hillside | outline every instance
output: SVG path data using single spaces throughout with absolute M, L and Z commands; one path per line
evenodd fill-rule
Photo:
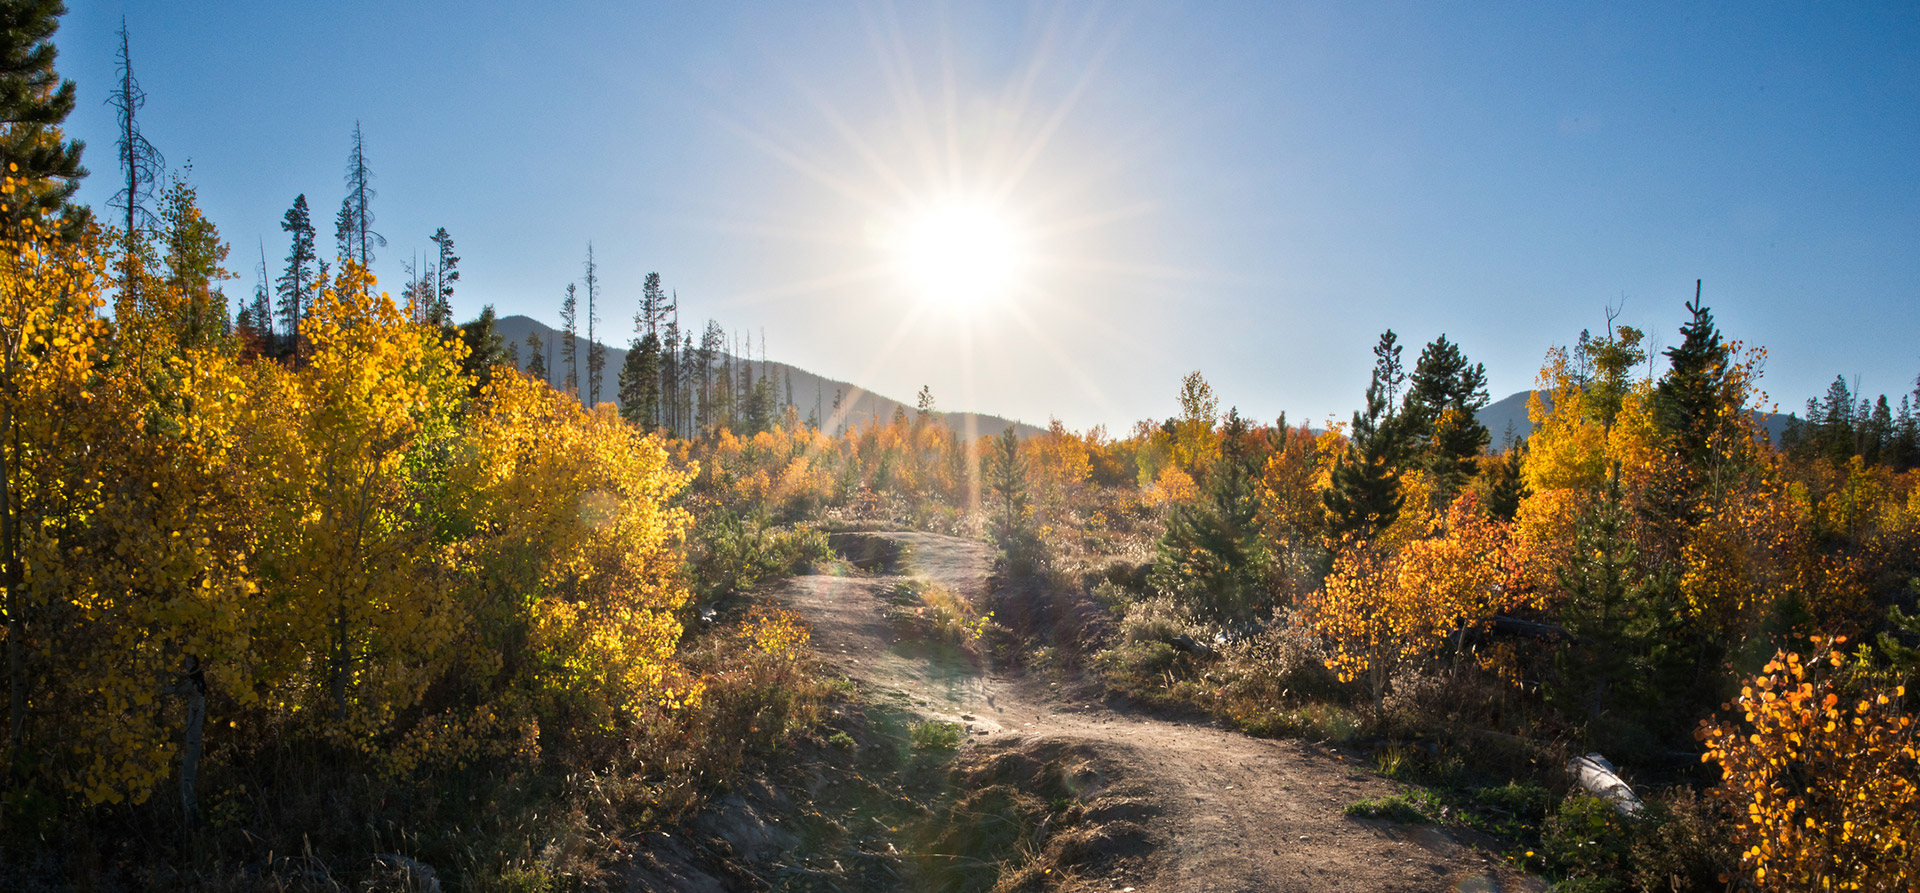
M 913 413 L 915 406 L 866 389 L 850 382 L 826 377 L 786 363 L 754 360 L 756 379 L 771 375 L 784 393 L 783 399 L 791 402 L 805 419 L 810 414 L 831 432 L 874 420 L 885 423 L 899 407 Z M 963 411 L 940 413 L 947 425 L 969 438 L 1000 433 L 1011 425 L 1023 439 L 1042 432 L 1041 428 L 995 415 Z M 543 343 L 553 343 L 555 329 L 522 314 L 497 319 L 497 329 L 509 345 L 516 345 L 523 350 L 529 332 L 537 333 Z M 606 344 L 606 363 L 601 392 L 606 399 L 618 402 L 617 379 L 628 350 Z M 842 414 L 837 420 L 832 418 L 835 395 L 841 395 Z M 583 366 L 586 345 L 582 342 L 580 349 Z

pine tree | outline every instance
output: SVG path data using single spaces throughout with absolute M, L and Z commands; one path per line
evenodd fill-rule
M 1487 492 L 1486 505 L 1490 515 L 1504 521 L 1513 521 L 1516 517 L 1520 504 L 1531 493 L 1522 474 L 1526 448 L 1526 440 L 1522 439 L 1508 447 L 1499 463 L 1495 464 L 1485 483 Z
M 1366 394 L 1366 411 L 1354 413 L 1347 452 L 1336 461 L 1328 489 L 1322 492 L 1331 530 L 1337 535 L 1355 535 L 1370 541 L 1395 521 L 1404 500 L 1399 490 L 1403 441 L 1398 414 L 1393 411 L 1393 396 L 1405 378 L 1395 334 L 1390 330 L 1383 334 L 1375 350 L 1376 362 Z
M 530 357 L 526 366 L 526 371 L 529 376 L 543 383 L 550 383 L 547 364 L 544 351 L 545 347 L 536 330 L 530 330 L 525 341 L 527 352 Z
M 14 224 L 36 215 L 67 211 L 76 225 L 85 215 L 67 204 L 88 171 L 80 165 L 84 142 L 66 139 L 60 127 L 75 105 L 76 91 L 73 81 L 60 78 L 54 67 L 57 51 L 51 40 L 66 9 L 61 0 L 14 0 L 0 4 L 0 170 L 18 182 L 3 218 Z
M 1432 473 L 1443 502 L 1449 501 L 1471 477 L 1476 467 L 1474 460 L 1490 443 L 1490 434 L 1475 414 L 1489 403 L 1484 365 L 1469 363 L 1463 352 L 1443 335 L 1424 348 L 1412 375 L 1402 414 L 1407 439 Z
M 682 408 L 683 402 L 681 392 L 682 378 L 681 333 L 679 327 L 677 297 L 677 292 L 670 297 L 662 340 L 663 345 L 660 384 L 665 413 L 665 428 L 677 436 L 685 436 Z
M 139 280 L 136 269 L 143 253 L 141 246 L 142 235 L 156 228 L 159 220 L 146 204 L 155 197 L 158 180 L 166 165 L 161 154 L 141 133 L 136 116 L 146 98 L 133 73 L 130 58 L 128 30 L 123 16 L 117 60 L 118 84 L 106 103 L 116 109 L 118 159 L 124 185 L 108 202 L 109 206 L 123 210 L 123 288 L 133 290 Z
M 1001 547 L 1007 551 L 1010 566 L 1017 577 L 1032 572 L 1033 538 L 1027 522 L 1027 485 L 1028 463 L 1021 453 L 1015 429 L 1010 425 L 995 442 L 995 448 L 987 469 L 986 481 L 995 505 L 995 535 Z
M 1866 414 L 1866 423 L 1862 427 L 1860 454 L 1868 465 L 1878 465 L 1885 461 L 1891 451 L 1889 446 L 1895 435 L 1894 420 L 1889 402 L 1884 394 L 1879 395 L 1870 412 Z
M 188 170 L 176 176 L 161 199 L 167 287 L 183 300 L 177 325 L 181 346 L 207 346 L 225 340 L 229 327 L 228 309 L 225 295 L 215 283 L 235 277 L 222 266 L 229 252 L 229 246 L 220 240 L 217 229 L 198 208 L 196 190 L 187 183 Z
M 560 315 L 562 330 L 559 347 L 563 377 L 563 387 L 569 393 L 579 396 L 579 377 L 577 339 L 577 309 L 575 284 L 569 283 L 561 306 Z
M 261 354 L 273 356 L 273 340 L 272 305 L 264 247 L 264 239 L 260 243 L 260 262 L 256 271 L 256 286 L 251 299 L 239 315 L 236 325 L 248 338 L 252 338 Z
M 634 318 L 635 334 L 618 379 L 622 416 L 648 430 L 662 426 L 665 419 L 661 398 L 663 351 L 658 329 L 667 312 L 667 300 L 658 272 L 650 272 L 644 279 L 641 306 Z
M 1844 376 L 1836 376 L 1824 399 L 1808 401 L 1804 437 L 1807 447 L 1814 454 L 1842 466 L 1854 454 L 1855 434 L 1853 419 L 1853 398 Z
M 661 347 L 659 337 L 655 332 L 646 332 L 634 338 L 618 376 L 618 396 L 621 416 L 630 422 L 649 430 L 658 427 L 661 407 L 659 387 Z
M 342 258 L 356 261 L 364 270 L 370 270 L 374 257 L 371 249 L 388 245 L 385 237 L 370 229 L 375 219 L 370 204 L 377 195 L 372 186 L 373 175 L 368 167 L 361 125 L 356 121 L 351 149 L 344 176 L 348 191 L 339 215 L 336 232 L 342 241 Z
M 436 245 L 436 263 L 432 269 L 431 310 L 429 320 L 441 326 L 447 325 L 452 317 L 451 302 L 455 285 L 461 276 L 457 268 L 460 258 L 453 253 L 454 242 L 444 227 L 439 227 L 429 240 Z
M 1674 616 L 1673 606 L 1660 597 L 1659 586 L 1641 570 L 1633 535 L 1633 514 L 1627 506 L 1616 463 L 1599 497 L 1580 520 L 1573 547 L 1557 576 L 1567 596 L 1560 617 L 1575 639 L 1567 674 L 1591 718 L 1604 714 L 1614 685 L 1645 679 L 1653 668 L 1646 664 L 1669 634 L 1666 620 Z
M 605 360 L 605 347 L 596 338 L 597 314 L 597 300 L 599 289 L 597 270 L 592 244 L 589 242 L 585 270 L 585 279 L 587 303 L 587 406 L 591 408 L 598 405 Z
M 1701 302 L 1697 283 L 1696 298 L 1686 306 L 1692 318 L 1681 327 L 1682 343 L 1664 352 L 1671 364 L 1655 392 L 1655 419 L 1689 466 L 1700 468 L 1707 460 L 1710 447 L 1722 421 L 1718 412 L 1731 357 L 1730 352 L 1714 324 L 1710 310 Z
M 314 267 L 317 261 L 314 230 L 304 194 L 299 194 L 283 218 L 282 229 L 290 235 L 291 243 L 283 274 L 276 281 L 279 313 L 283 332 L 288 338 L 288 349 L 298 363 L 301 349 L 301 323 L 306 317 L 309 291 L 317 290 L 322 274 L 317 276 Z
M 699 427 L 703 432 L 712 433 L 725 425 L 721 412 L 722 408 L 721 395 L 716 385 L 715 364 L 722 352 L 725 336 L 717 321 L 709 320 L 704 330 L 697 351 L 696 365 L 699 371 Z
M 1887 623 L 1888 629 L 1878 635 L 1877 643 L 1881 653 L 1900 676 L 1911 679 L 1920 668 L 1920 646 L 1909 644 L 1920 640 L 1920 612 L 1905 614 L 1897 604 L 1888 606 Z M 1908 581 L 1908 588 L 1912 594 L 1920 594 L 1920 577 Z
M 506 342 L 497 330 L 494 307 L 490 304 L 484 306 L 478 318 L 460 326 L 460 335 L 469 352 L 462 364 L 462 371 L 473 380 L 470 396 L 476 397 L 493 380 L 496 367 L 510 363 Z
M 1920 418 L 1916 418 L 1916 413 L 1912 398 L 1902 394 L 1900 408 L 1894 418 L 1893 429 L 1887 464 L 1895 471 L 1904 473 L 1920 464 Z
M 1168 518 L 1167 528 L 1156 547 L 1156 557 L 1148 581 L 1155 590 L 1189 604 L 1199 613 L 1219 622 L 1244 621 L 1259 607 L 1268 556 L 1257 520 L 1260 509 L 1258 484 L 1265 457 L 1253 447 L 1248 424 L 1234 409 L 1229 411 L 1220 436 L 1221 455 L 1207 481 L 1206 489 L 1199 499 L 1175 506 Z
M 357 241 L 354 234 L 353 214 L 351 206 L 351 196 L 343 198 L 340 208 L 336 212 L 334 232 L 336 243 L 335 257 L 343 263 L 355 259 L 354 248 Z

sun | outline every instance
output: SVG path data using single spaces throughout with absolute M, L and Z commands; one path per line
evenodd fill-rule
M 904 283 L 923 300 L 951 309 L 963 309 L 1004 299 L 1018 286 L 1026 264 L 1026 241 L 1020 228 L 1007 214 L 979 201 L 953 201 L 935 203 L 906 218 L 898 228 L 893 260 Z

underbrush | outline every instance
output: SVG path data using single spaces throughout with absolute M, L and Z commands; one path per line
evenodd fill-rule
M 763 513 L 739 513 L 722 506 L 700 512 L 689 543 L 688 558 L 702 601 L 710 601 L 752 590 L 767 580 L 804 573 L 833 564 L 837 557 L 824 530 L 807 523 L 784 525 L 775 523 Z
M 718 629 L 685 644 L 681 660 L 706 686 L 696 705 L 679 709 L 653 708 L 620 732 L 557 735 L 526 722 L 533 738 L 520 748 L 481 750 L 451 761 L 425 760 L 404 773 L 331 743 L 281 735 L 267 736 L 270 747 L 229 740 L 208 752 L 200 783 L 204 821 L 189 830 L 180 820 L 178 802 L 159 795 L 138 806 L 98 807 L 76 820 L 29 829 L 13 824 L 0 848 L 0 889 L 427 890 L 430 882 L 476 891 L 537 891 L 614 884 L 622 862 L 646 833 L 678 827 L 700 811 L 715 794 L 790 756 L 794 743 L 811 735 L 840 694 L 814 671 L 789 639 L 782 648 L 764 638 L 780 619 L 762 616 L 743 626 Z
M 1238 635 L 1202 620 L 1173 599 L 1115 592 L 1120 619 L 1109 642 L 1095 654 L 1091 665 L 1107 689 L 1153 709 L 1202 712 L 1253 736 L 1314 739 L 1369 758 L 1376 773 L 1408 784 L 1403 792 L 1349 804 L 1347 816 L 1403 823 L 1430 823 L 1488 834 L 1499 840 L 1511 864 L 1558 878 L 1557 890 L 1683 890 L 1720 888 L 1719 876 L 1737 861 L 1715 806 L 1697 795 L 1685 768 L 1653 762 L 1643 776 L 1668 782 L 1672 787 L 1647 786 L 1645 810 L 1637 817 L 1621 817 L 1610 804 L 1569 789 L 1570 781 L 1560 767 L 1576 752 L 1571 742 L 1593 740 L 1594 729 L 1569 726 L 1534 695 L 1482 666 L 1473 652 L 1443 654 L 1395 675 L 1377 711 L 1357 687 L 1343 684 L 1328 670 L 1319 640 L 1283 615 L 1264 626 Z
M 978 644 L 993 626 L 992 611 L 982 613 L 967 599 L 949 589 L 918 579 L 909 579 L 897 583 L 882 596 L 888 605 L 884 612 L 906 638 L 948 646 L 977 655 Z

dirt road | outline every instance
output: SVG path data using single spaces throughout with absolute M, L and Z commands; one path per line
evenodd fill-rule
M 1089 889 L 1264 891 L 1389 890 L 1399 891 L 1540 889 L 1538 885 L 1496 870 L 1493 857 L 1460 843 L 1444 830 L 1345 818 L 1340 810 L 1357 799 L 1395 792 L 1395 783 L 1356 769 L 1328 750 L 1305 742 L 1254 739 L 1204 723 L 1171 721 L 1107 709 L 1092 690 L 1063 689 L 1057 684 L 990 673 L 949 652 L 906 641 L 883 615 L 880 595 L 903 578 L 806 576 L 791 581 L 785 599 L 813 624 L 814 648 L 850 676 L 928 716 L 964 723 L 984 747 L 1055 738 L 1090 747 L 1136 790 L 1149 791 L 1157 809 L 1148 821 L 1151 851 L 1111 877 L 1082 877 L 1076 885 Z M 876 534 L 911 546 L 906 572 L 973 597 L 983 590 L 991 563 L 981 543 L 936 534 L 901 532 Z

